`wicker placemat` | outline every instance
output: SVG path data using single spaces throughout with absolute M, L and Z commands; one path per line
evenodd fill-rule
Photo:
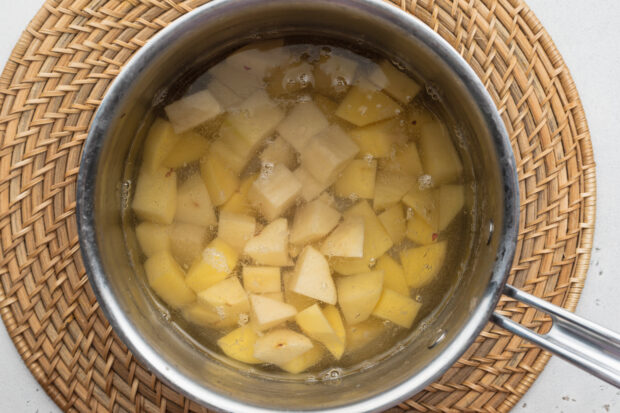
M 138 363 L 110 328 L 90 289 L 79 252 L 75 218 L 75 186 L 81 150 L 91 119 L 111 80 L 137 49 L 162 27 L 207 0 L 47 0 L 21 37 L 0 79 L 0 312 L 11 337 L 23 359 L 41 385 L 61 408 L 68 411 L 201 411 L 205 410 L 171 390 Z M 595 169 L 585 116 L 569 72 L 547 33 L 526 5 L 521 0 L 401 1 L 395 4 L 417 16 L 447 40 L 475 69 L 500 109 L 516 155 L 521 188 L 521 218 L 519 244 L 510 281 L 524 290 L 573 310 L 585 281 L 592 243 L 595 208 Z M 519 400 L 545 366 L 549 354 L 490 324 L 466 353 L 441 379 L 394 410 L 433 411 L 507 411 Z M 532 310 L 504 299 L 498 309 L 537 330 L 548 328 L 548 321 Z

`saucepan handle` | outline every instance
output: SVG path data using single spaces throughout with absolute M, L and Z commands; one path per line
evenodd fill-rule
M 574 314 L 537 297 L 521 291 L 510 285 L 505 285 L 504 294 L 549 315 L 552 321 L 552 326 L 548 333 L 541 335 L 506 317 L 495 312 L 491 319 L 495 324 L 517 335 L 570 362 L 584 370 L 615 386 L 620 388 L 620 334 L 614 332 L 597 325 Z

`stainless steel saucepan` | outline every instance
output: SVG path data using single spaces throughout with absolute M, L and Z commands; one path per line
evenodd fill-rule
M 620 336 L 505 284 L 515 252 L 519 213 L 517 173 L 507 134 L 493 102 L 472 69 L 446 42 L 415 18 L 379 0 L 334 1 L 330 0 L 216 0 L 182 17 L 153 37 L 120 72 L 98 110 L 85 145 L 77 185 L 77 208 L 81 250 L 93 289 L 110 323 L 138 359 L 177 390 L 200 403 L 217 409 L 239 412 L 261 412 L 283 410 L 359 412 L 385 409 L 416 393 L 447 370 L 470 345 L 489 320 L 566 359 L 614 385 L 620 386 Z M 275 379 L 248 373 L 203 352 L 169 323 L 147 294 L 143 277 L 135 274 L 122 231 L 121 216 L 128 189 L 123 176 L 135 161 L 135 152 L 144 136 L 139 127 L 150 119 L 152 105 L 179 74 L 201 62 L 212 60 L 253 39 L 289 35 L 321 35 L 379 50 L 437 87 L 459 126 L 469 149 L 478 188 L 478 209 L 474 247 L 458 289 L 443 308 L 403 348 L 368 369 L 333 380 L 308 381 Z M 502 293 L 549 314 L 554 325 L 546 335 L 539 335 L 493 311 Z

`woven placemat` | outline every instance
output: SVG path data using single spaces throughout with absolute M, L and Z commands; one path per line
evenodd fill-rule
M 110 328 L 90 288 L 79 253 L 75 216 L 75 186 L 82 146 L 95 111 L 109 85 L 124 63 L 158 30 L 207 0 L 47 0 L 20 38 L 0 79 L 0 312 L 9 333 L 25 363 L 49 395 L 65 411 L 109 411 L 182 412 L 206 410 L 167 387 L 137 361 Z M 510 136 L 517 162 L 521 195 L 521 216 L 519 242 L 510 282 L 526 291 L 573 310 L 585 281 L 592 243 L 595 209 L 595 171 L 591 143 L 582 106 L 567 68 L 545 29 L 521 0 L 401 0 L 394 4 L 418 17 L 448 41 L 473 67 L 497 104 Z M 517 402 L 543 369 L 550 355 L 525 341 L 489 324 L 468 351 L 441 379 L 393 411 L 507 411 Z M 504 298 L 497 310 L 538 331 L 549 327 L 549 320 L 521 305 Z

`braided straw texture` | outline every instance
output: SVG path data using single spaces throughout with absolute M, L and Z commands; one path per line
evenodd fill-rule
M 25 363 L 49 395 L 63 410 L 84 412 L 129 411 L 160 412 L 190 412 L 207 410 L 173 391 L 140 365 L 110 328 L 90 288 L 79 251 L 75 217 L 75 186 L 82 146 L 92 118 L 111 81 L 132 55 L 161 28 L 207 0 L 47 0 L 20 38 L 0 78 L 0 312 L 9 333 Z M 395 5 L 415 15 L 443 37 L 470 63 L 495 101 L 508 131 L 517 161 L 521 194 L 521 210 L 518 247 L 509 283 L 570 310 L 574 309 L 585 281 L 591 251 L 595 213 L 595 166 L 584 112 L 570 74 L 548 34 L 522 0 L 398 0 Z M 465 354 L 440 380 L 392 410 L 429 412 L 506 411 L 513 407 L 543 369 L 550 355 L 519 338 L 489 324 Z M 549 320 L 533 310 L 504 297 L 497 310 L 537 331 L 549 329 Z

